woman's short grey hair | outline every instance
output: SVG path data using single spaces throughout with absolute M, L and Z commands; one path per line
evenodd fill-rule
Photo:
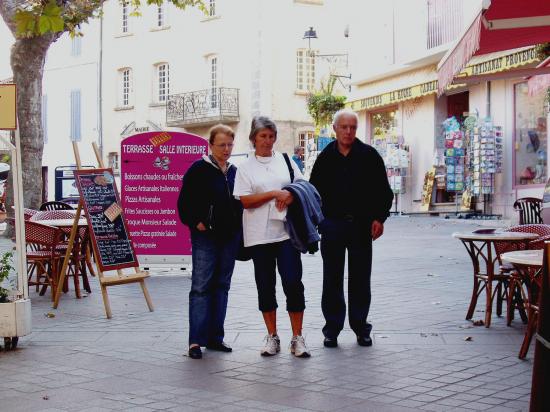
M 255 148 L 255 138 L 258 133 L 263 129 L 270 129 L 275 135 L 275 139 L 277 136 L 277 128 L 274 122 L 269 118 L 265 116 L 255 116 L 252 120 L 251 125 L 251 129 L 249 139 Z
M 359 119 L 357 113 L 349 109 L 341 109 L 334 114 L 333 119 L 333 125 L 337 125 L 338 122 L 340 117 L 344 115 L 349 115 L 354 116 L 357 122 L 359 121 Z

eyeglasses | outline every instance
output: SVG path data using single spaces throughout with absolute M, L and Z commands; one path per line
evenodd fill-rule
M 230 149 L 234 147 L 234 144 L 232 143 L 228 143 L 224 144 L 215 144 L 211 145 L 219 148 L 228 148 Z

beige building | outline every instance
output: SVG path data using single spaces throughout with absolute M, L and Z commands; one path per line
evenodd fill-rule
M 275 120 L 279 129 L 277 150 L 292 152 L 294 145 L 305 144 L 305 138 L 315 130 L 306 109 L 306 94 L 332 71 L 347 76 L 348 21 L 349 11 L 344 5 L 351 1 L 329 0 L 212 0 L 205 2 L 210 12 L 207 16 L 195 9 L 178 10 L 170 4 L 144 8 L 142 17 L 132 17 L 127 6 L 122 6 L 116 1 L 106 2 L 104 10 L 102 54 L 103 58 L 103 154 L 116 167 L 121 139 L 136 132 L 169 129 L 206 136 L 208 129 L 218 122 L 226 123 L 235 129 L 237 138 L 234 153 L 246 153 L 249 149 L 248 135 L 251 120 L 254 115 L 266 115 Z M 316 30 L 317 38 L 306 40 L 303 33 L 311 27 Z M 346 78 L 339 78 L 340 88 L 347 87 Z M 311 57 L 310 46 L 312 51 L 322 56 Z

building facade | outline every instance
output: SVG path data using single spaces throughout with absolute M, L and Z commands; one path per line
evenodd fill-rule
M 514 76 L 514 70 L 536 66 L 540 61 L 533 46 L 475 57 L 468 63 L 463 74 L 481 75 L 501 73 L 502 79 L 483 81 L 449 87 L 442 96 L 437 96 L 437 65 L 446 51 L 471 21 L 479 7 L 478 1 L 462 2 L 454 0 L 414 0 L 405 5 L 401 0 L 396 0 L 385 13 L 393 17 L 383 20 L 395 22 L 392 27 L 379 28 L 384 37 L 394 39 L 368 58 L 380 62 L 376 67 L 364 65 L 365 54 L 354 44 L 351 49 L 352 71 L 356 72 L 355 63 L 369 70 L 361 79 L 355 81 L 348 105 L 359 114 L 360 121 L 358 135 L 377 147 L 389 148 L 386 160 L 390 182 L 395 184 L 397 203 L 394 210 L 411 213 L 428 212 L 455 212 L 461 210 L 461 191 L 448 191 L 444 121 L 453 115 L 461 121 L 470 116 L 477 118 L 480 123 L 490 119 L 492 126 L 498 126 L 502 157 L 500 171 L 494 175 L 493 188 L 489 196 L 477 196 L 477 204 L 470 206 L 486 215 L 495 214 L 517 219 L 512 207 L 515 199 L 528 196 L 541 197 L 547 178 L 547 136 L 548 105 L 544 93 L 534 96 L 528 96 L 526 79 Z M 426 174 L 433 170 L 436 175 L 432 194 L 430 186 L 429 205 L 423 204 L 423 196 L 426 189 Z M 406 35 L 411 29 L 411 25 L 416 25 L 416 37 Z M 396 153 L 408 159 L 396 158 Z M 365 33 L 360 38 L 370 35 Z
M 346 70 L 348 12 L 344 6 L 349 1 L 323 0 L 287 0 L 274 2 L 265 0 L 212 0 L 207 2 L 208 16 L 195 9 L 179 10 L 168 4 L 143 8 L 141 17 L 131 17 L 129 8 L 116 1 L 106 2 L 104 11 L 102 53 L 103 57 L 103 120 L 104 128 L 103 155 L 110 165 L 117 166 L 121 139 L 138 132 L 170 129 L 195 134 L 206 137 L 209 127 L 220 122 L 228 124 L 236 131 L 235 154 L 244 154 L 250 150 L 248 137 L 251 118 L 256 115 L 270 116 L 276 123 L 279 131 L 276 149 L 292 153 L 294 146 L 305 143 L 306 137 L 313 134 L 314 128 L 306 107 L 307 93 L 325 79 L 331 70 Z M 318 37 L 309 41 L 303 38 L 308 27 L 315 27 Z

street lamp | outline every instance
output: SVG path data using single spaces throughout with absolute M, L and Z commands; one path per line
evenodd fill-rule
M 339 60 L 341 58 L 345 59 L 346 68 L 348 65 L 348 53 L 332 54 L 319 54 L 312 50 L 311 49 L 311 39 L 317 39 L 318 37 L 316 31 L 311 25 L 304 33 L 303 39 L 308 39 L 308 53 L 311 57 L 316 58 L 325 58 L 327 61 L 332 62 Z M 340 75 L 331 73 L 330 76 L 338 79 L 342 86 L 351 89 L 351 86 L 345 86 L 340 79 L 341 78 L 351 79 L 351 73 L 348 75 Z M 346 31 L 345 35 L 348 36 L 347 31 Z

